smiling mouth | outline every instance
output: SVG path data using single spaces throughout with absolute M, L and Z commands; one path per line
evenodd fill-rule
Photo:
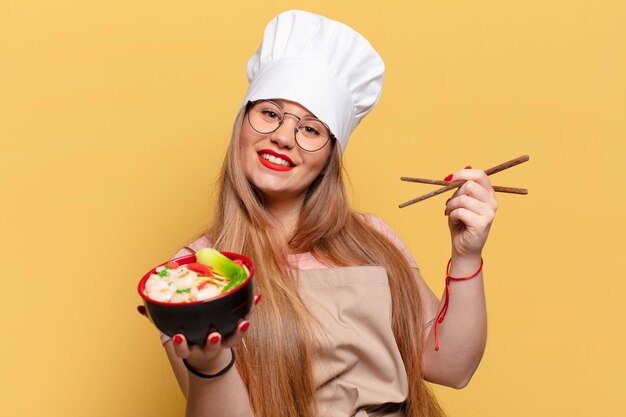
M 258 152 L 258 157 L 261 163 L 268 168 L 278 171 L 287 171 L 293 169 L 295 166 L 291 161 L 281 157 L 276 154 L 264 150 L 262 151 Z
M 262 158 L 274 164 L 281 165 L 287 167 L 293 167 L 294 165 L 288 161 L 284 159 L 268 153 L 264 153 L 262 152 L 258 155 Z

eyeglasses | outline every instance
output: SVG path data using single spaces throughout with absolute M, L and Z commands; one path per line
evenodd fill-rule
M 320 150 L 328 143 L 331 138 L 335 139 L 327 125 L 318 119 L 313 117 L 306 117 L 302 118 L 291 113 L 285 112 L 276 102 L 269 100 L 259 100 L 255 101 L 249 101 L 246 106 L 247 118 L 251 127 L 257 132 L 263 134 L 268 134 L 277 130 L 281 125 L 286 115 L 289 115 L 296 118 L 298 122 L 294 130 L 295 141 L 300 148 L 307 152 L 314 152 Z

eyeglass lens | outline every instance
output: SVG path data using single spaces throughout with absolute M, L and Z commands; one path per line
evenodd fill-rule
M 266 134 L 271 133 L 277 130 L 285 116 L 282 108 L 272 101 L 262 100 L 255 103 L 250 109 L 248 115 L 249 122 L 252 128 L 260 133 Z M 306 117 L 299 120 L 296 127 L 295 136 L 297 142 L 300 147 L 307 151 L 315 151 L 321 149 L 329 139 L 330 133 L 327 127 L 318 119 L 311 117 Z

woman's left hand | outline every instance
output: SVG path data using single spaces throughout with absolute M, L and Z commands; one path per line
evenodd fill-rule
M 464 180 L 466 181 L 453 195 L 446 203 L 445 215 L 447 215 L 452 241 L 452 253 L 453 257 L 467 258 L 477 256 L 481 256 L 482 250 L 485 244 L 498 206 L 495 197 L 495 193 L 486 174 L 482 171 L 477 169 L 464 169 L 453 174 L 451 180 L 448 176 L 446 180 L 451 181 Z

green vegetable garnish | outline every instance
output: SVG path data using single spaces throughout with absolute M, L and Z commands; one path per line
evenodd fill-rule
M 169 276 L 169 274 L 167 270 L 164 269 L 157 273 L 161 277 Z
M 226 292 L 242 283 L 247 279 L 247 275 L 244 269 L 222 254 L 218 251 L 212 248 L 204 248 L 196 253 L 196 261 L 201 264 L 208 266 L 216 273 L 230 279 L 230 282 L 223 288 L 222 292 Z
M 176 290 L 177 295 L 178 294 L 185 293 L 190 293 L 191 289 L 192 288 L 186 288 L 184 289 L 180 289 Z

